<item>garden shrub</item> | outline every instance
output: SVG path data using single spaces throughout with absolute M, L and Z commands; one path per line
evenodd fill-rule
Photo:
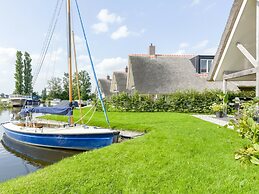
M 233 126 L 234 130 L 235 130 L 239 133 L 242 138 L 245 138 L 249 140 L 251 144 L 237 151 L 235 155 L 235 159 L 239 160 L 243 163 L 252 163 L 258 165 L 259 165 L 259 125 L 258 121 L 259 115 L 259 99 L 257 98 L 252 99 L 254 100 L 242 104 L 242 109 L 241 109 L 237 118 L 230 121 L 230 126 Z
M 208 114 L 212 113 L 211 107 L 213 103 L 221 103 L 222 101 L 221 96 L 223 95 L 221 90 L 206 90 L 202 92 L 191 90 L 187 90 L 185 91 L 179 91 L 172 94 L 164 95 L 159 95 L 156 99 L 154 95 L 141 95 L 137 93 L 130 95 L 126 93 L 122 93 L 117 95 L 112 96 L 110 99 L 106 99 L 105 102 L 107 110 L 111 112 L 170 112 L 193 113 L 202 113 Z M 236 97 L 243 99 L 250 99 L 255 96 L 255 92 L 228 92 L 229 103 L 234 101 L 232 100 Z M 229 107 L 228 109 L 228 113 L 233 112 L 233 108 Z M 99 102 L 98 104 L 98 110 L 102 110 Z

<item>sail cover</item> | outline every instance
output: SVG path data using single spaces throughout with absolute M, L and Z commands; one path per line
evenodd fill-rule
M 54 107 L 38 107 L 26 108 L 22 109 L 20 113 L 21 115 L 25 115 L 29 113 L 37 113 L 50 114 L 61 115 L 72 116 L 73 112 L 72 114 L 72 107 L 66 106 L 68 107 L 61 107 L 58 106 Z

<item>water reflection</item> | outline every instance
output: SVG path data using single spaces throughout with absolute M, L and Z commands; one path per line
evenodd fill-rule
M 4 134 L 1 142 L 5 149 L 10 152 L 16 156 L 21 158 L 36 166 L 44 166 L 52 164 L 61 160 L 67 157 L 73 156 L 74 155 L 80 153 L 80 151 L 65 150 L 59 149 L 52 149 L 34 146 L 29 145 L 21 143 L 18 142 L 10 138 Z
M 75 151 L 55 149 L 50 149 L 27 145 L 16 141 L 7 137 L 4 133 L 2 126 L 0 126 L 0 142 L 1 140 L 0 147 L 0 182 L 23 175 L 36 171 L 38 169 L 50 164 L 52 164 L 62 159 L 79 153 L 79 151 Z M 5 122 L 10 120 L 10 115 L 12 114 L 17 115 L 21 110 L 16 108 L 11 110 L 6 110 L 0 111 L 0 123 Z

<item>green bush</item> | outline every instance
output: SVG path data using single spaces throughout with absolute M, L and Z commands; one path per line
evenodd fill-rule
M 11 108 L 12 106 L 12 104 L 10 103 L 4 103 L 0 101 L 0 109 Z
M 258 108 L 259 102 L 258 98 L 254 98 L 254 99 L 248 102 L 242 104 L 242 108 L 239 113 L 238 117 L 233 120 L 230 121 L 230 126 L 233 126 L 234 130 L 235 130 L 239 133 L 242 138 L 244 138 L 248 139 L 251 143 L 251 145 L 245 147 L 237 151 L 235 155 L 235 160 L 239 160 L 243 163 L 250 163 L 250 162 L 254 164 L 259 165 L 259 125 L 258 121 L 259 115 Z
M 137 93 L 130 95 L 126 93 L 120 93 L 122 94 L 112 96 L 109 100 L 106 99 L 105 104 L 108 111 L 113 112 L 170 112 L 193 113 L 202 113 L 208 114 L 212 113 L 211 106 L 215 103 L 219 104 L 222 103 L 222 91 L 218 90 L 206 90 L 202 92 L 191 90 L 184 91 L 180 91 L 169 95 L 159 95 L 156 99 L 154 95 L 141 95 Z M 255 96 L 255 92 L 228 92 L 228 101 L 233 102 L 234 97 L 238 97 L 244 99 L 248 98 L 249 100 Z M 228 113 L 233 112 L 233 108 L 228 107 Z M 98 102 L 98 110 L 101 110 L 101 106 Z

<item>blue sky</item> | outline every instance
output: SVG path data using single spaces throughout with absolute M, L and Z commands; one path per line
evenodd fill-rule
M 98 76 L 102 77 L 115 71 L 123 70 L 127 64 L 127 60 L 128 54 L 137 53 L 147 53 L 147 49 L 150 43 L 156 44 L 157 49 L 157 53 L 168 54 L 178 53 L 179 54 L 214 54 L 217 48 L 231 8 L 233 0 L 163 0 L 159 1 L 153 0 L 125 0 L 121 1 L 117 0 L 78 0 L 84 21 L 86 26 L 93 57 L 95 62 Z M 0 75 L 0 92 L 11 93 L 14 89 L 14 79 L 13 79 L 16 50 L 28 51 L 31 55 L 33 59 L 33 68 L 37 65 L 38 60 L 42 46 L 57 0 L 9 0 L 7 1 L 1 0 L 0 13 L 0 22 L 1 26 L 0 35 L 0 64 L 1 68 Z M 40 75 L 36 83 L 35 89 L 40 92 L 46 85 L 46 81 L 53 76 L 62 76 L 63 72 L 67 72 L 66 57 L 66 53 L 65 0 L 64 0 L 63 7 L 50 49 Z M 85 49 L 81 31 L 78 24 L 78 18 L 74 8 L 74 24 L 78 53 L 78 60 L 80 69 L 85 69 L 90 72 L 89 64 Z

